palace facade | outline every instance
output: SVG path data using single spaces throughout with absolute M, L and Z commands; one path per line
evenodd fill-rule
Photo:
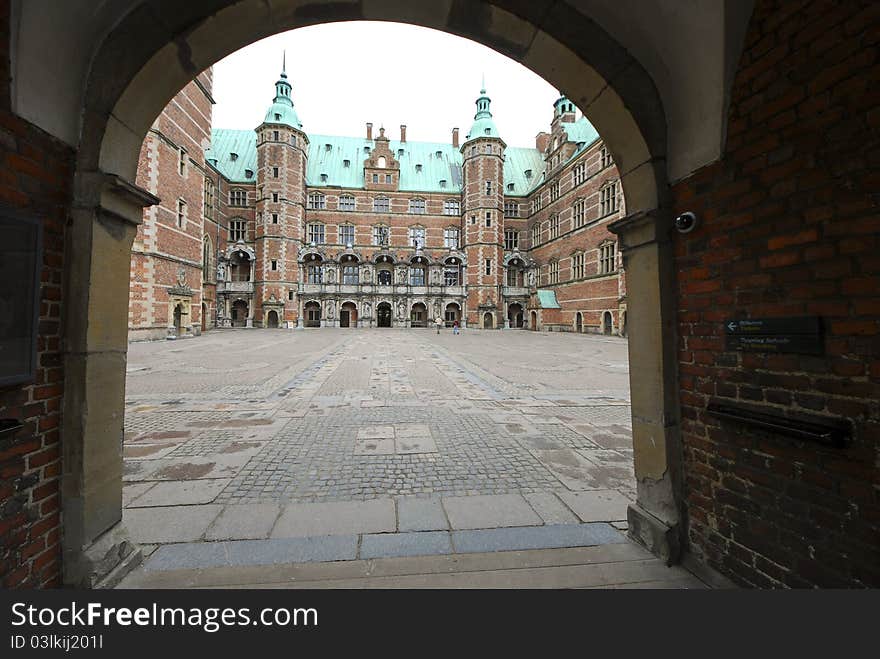
M 368 122 L 361 138 L 307 133 L 298 118 L 286 72 L 277 80 L 273 101 L 257 129 L 211 129 L 211 73 L 209 69 L 180 92 L 157 118 L 143 145 L 137 183 L 159 197 L 162 203 L 146 210 L 133 248 L 129 318 L 131 340 L 195 334 L 217 327 L 427 327 L 437 318 L 466 327 L 625 333 L 626 289 L 616 238 L 606 226 L 624 213 L 618 170 L 595 129 L 565 96 L 555 102 L 550 132 L 538 132 L 534 148 L 508 146 L 496 127 L 485 88 L 478 95 L 473 125 L 462 139 L 453 127 L 449 143 L 409 141 L 403 124 L 395 141 Z

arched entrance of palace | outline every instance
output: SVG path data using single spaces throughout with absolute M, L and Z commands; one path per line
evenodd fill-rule
M 418 328 L 423 328 L 428 326 L 428 314 L 426 305 L 422 303 L 416 303 L 412 306 L 411 313 L 411 327 Z
M 538 330 L 538 316 L 536 311 L 530 311 L 530 328 L 533 332 Z
M 603 314 L 603 323 L 602 328 L 603 334 L 607 335 L 611 335 L 613 332 L 613 320 L 611 312 L 605 311 Z
M 577 312 L 575 318 L 575 332 L 579 333 L 583 333 L 583 316 L 581 312 Z
M 522 328 L 524 323 L 524 311 L 522 305 L 518 303 L 513 303 L 508 306 L 508 320 L 510 328 Z
M 182 318 L 183 310 L 181 304 L 176 304 L 174 308 L 173 315 L 173 324 L 176 336 L 180 336 L 182 328 Z
M 492 313 L 486 312 L 483 317 L 482 325 L 483 329 L 494 329 L 494 318 Z
M 461 323 L 461 306 L 457 303 L 448 303 L 445 308 L 444 317 L 446 327 L 452 327 L 457 322 Z
M 234 301 L 231 308 L 231 323 L 233 327 L 246 327 L 249 313 L 249 307 L 247 302 L 239 299 Z
M 358 313 L 356 305 L 352 302 L 344 302 L 340 309 L 340 327 L 346 328 L 353 327 L 357 327 Z
M 313 328 L 321 326 L 321 305 L 315 301 L 309 301 L 304 306 L 304 314 L 305 318 L 304 325 L 306 327 Z
M 267 315 L 267 328 L 279 328 L 279 319 L 277 311 L 273 310 L 270 310 Z
M 386 302 L 382 302 L 377 305 L 377 327 L 384 328 L 390 328 L 392 325 L 392 308 L 390 303 Z

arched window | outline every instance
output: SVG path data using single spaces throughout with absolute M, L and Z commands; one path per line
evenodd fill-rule
M 215 270 L 213 260 L 213 248 L 211 240 L 209 236 L 205 236 L 203 243 L 203 282 L 210 282 L 214 280 Z
M 379 168 L 383 169 L 387 167 L 387 162 L 385 157 L 381 155 L 378 159 L 377 164 L 378 168 Z

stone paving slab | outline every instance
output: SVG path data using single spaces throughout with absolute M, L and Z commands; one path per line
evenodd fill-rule
M 436 443 L 431 437 L 409 437 L 405 438 L 399 438 L 395 440 L 397 454 L 405 454 L 436 453 L 438 450 Z
M 159 544 L 199 541 L 213 520 L 220 514 L 223 507 L 219 505 L 194 505 L 157 508 L 129 508 L 123 510 L 123 520 L 134 542 L 148 544 Z
M 205 534 L 206 540 L 224 540 L 257 539 L 267 538 L 279 515 L 281 508 L 278 504 L 232 504 L 227 506 L 214 522 Z
M 430 427 L 426 424 L 417 424 L 397 424 L 394 426 L 396 438 L 418 438 L 431 437 Z
M 395 440 L 391 439 L 369 439 L 367 440 L 359 440 L 355 442 L 354 449 L 354 455 L 393 455 L 396 451 Z
M 507 495 L 486 495 L 455 497 L 447 497 L 442 500 L 452 529 L 479 529 L 516 526 L 541 525 L 544 520 L 533 510 L 522 496 L 517 494 Z
M 559 496 L 583 522 L 618 521 L 627 519 L 627 507 L 632 501 L 614 490 L 593 490 L 586 492 L 562 492 Z
M 375 426 L 364 426 L 358 429 L 357 434 L 357 439 L 359 440 L 394 439 L 394 427 L 387 425 L 377 425 Z
M 402 532 L 411 531 L 422 531 L 445 530 L 450 528 L 440 498 L 423 499 L 410 497 L 397 499 L 398 530 Z
M 526 500 L 547 525 L 569 524 L 578 523 L 578 519 L 574 514 L 554 493 L 548 492 L 537 492 L 535 493 L 528 493 L 523 495 Z
M 203 479 L 188 481 L 170 481 L 156 482 L 150 490 L 129 503 L 127 507 L 148 507 L 205 504 L 213 502 L 216 497 L 228 484 L 230 479 Z
M 521 527 L 456 531 L 452 532 L 454 550 L 459 553 L 478 553 L 483 552 L 578 547 L 627 542 L 624 536 L 607 524 L 560 525 L 535 527 Z
M 359 557 L 365 559 L 383 557 L 417 556 L 453 553 L 449 532 L 445 531 L 428 531 L 387 534 L 372 534 L 362 535 Z
M 285 507 L 271 533 L 271 537 L 305 537 L 312 536 L 391 532 L 396 531 L 396 518 L 394 501 L 390 499 L 375 499 L 366 501 L 350 501 L 306 504 L 292 504 Z

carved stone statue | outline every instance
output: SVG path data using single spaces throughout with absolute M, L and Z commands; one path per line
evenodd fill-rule
M 217 264 L 217 281 L 225 281 L 225 276 L 226 272 L 225 269 L 225 265 L 222 261 Z
M 327 302 L 327 316 L 328 320 L 333 320 L 335 317 L 335 303 L 332 299 Z
M 431 274 L 431 283 L 434 285 L 440 285 L 441 281 L 441 273 L 439 269 L 432 269 Z
M 406 306 L 405 301 L 401 299 L 398 303 L 398 320 L 402 322 L 405 318 L 406 312 Z
M 528 274 L 528 283 L 529 287 L 534 287 L 535 285 L 535 272 L 534 270 L 530 270 Z
M 335 267 L 327 267 L 327 281 L 331 284 L 335 283 L 336 277 L 336 271 Z
M 186 269 L 182 266 L 178 268 L 177 275 L 177 282 L 180 287 L 184 287 L 186 284 Z
M 405 268 L 397 268 L 397 284 L 406 284 L 406 272 Z
M 371 282 L 372 274 L 372 270 L 370 266 L 365 266 L 363 269 L 363 279 L 365 283 L 369 283 Z
M 370 301 L 365 301 L 363 304 L 363 316 L 369 318 L 371 315 L 371 310 L 372 310 Z
M 439 300 L 435 300 L 434 305 L 434 317 L 435 319 L 441 317 L 441 301 Z

